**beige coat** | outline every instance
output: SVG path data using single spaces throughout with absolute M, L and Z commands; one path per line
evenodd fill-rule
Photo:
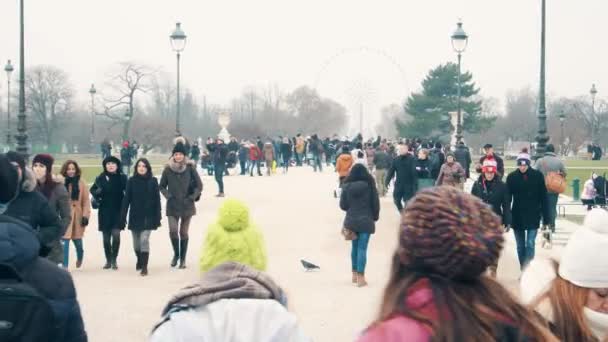
M 69 186 L 68 193 L 70 197 L 71 207 L 71 224 L 69 225 L 63 238 L 75 240 L 78 239 L 82 239 L 85 229 L 82 225 L 82 218 L 85 217 L 90 218 L 91 211 L 91 207 L 89 195 L 89 189 L 82 179 L 79 182 L 79 200 L 71 200 L 71 185 Z

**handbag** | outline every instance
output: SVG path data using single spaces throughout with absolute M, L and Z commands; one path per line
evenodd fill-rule
M 357 239 L 358 237 L 357 233 L 347 228 L 342 228 L 341 232 L 343 236 L 346 241 L 352 241 Z

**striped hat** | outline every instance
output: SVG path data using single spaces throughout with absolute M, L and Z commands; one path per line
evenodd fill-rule
M 451 187 L 437 187 L 420 191 L 408 204 L 404 211 L 401 221 L 399 254 L 402 264 L 423 273 L 438 275 L 449 279 L 464 280 L 477 278 L 486 271 L 487 267 L 497 262 L 504 242 L 500 219 L 489 206 L 473 196 Z
M 497 171 L 497 161 L 492 158 L 486 158 L 488 159 L 484 160 L 482 167 L 482 172 L 485 173 L 496 173 Z

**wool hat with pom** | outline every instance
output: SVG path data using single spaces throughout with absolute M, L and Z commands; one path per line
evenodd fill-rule
M 486 158 L 488 159 L 484 160 L 482 167 L 482 172 L 485 173 L 496 173 L 497 171 L 497 161 L 492 158 Z
M 436 187 L 420 191 L 408 204 L 404 211 L 401 221 L 399 256 L 403 265 L 426 274 L 431 274 L 454 280 L 470 280 L 479 277 L 490 266 L 497 262 L 504 243 L 501 220 L 490 207 L 475 197 L 452 187 Z
M 227 199 L 222 205 L 219 210 L 217 222 L 209 226 L 201 254 L 200 261 L 200 270 L 204 273 L 217 266 L 225 262 L 231 261 L 241 263 L 249 266 L 261 271 L 265 271 L 267 264 L 267 257 L 265 245 L 262 233 L 250 220 L 248 207 L 242 202 L 234 199 Z
M 559 275 L 563 278 L 578 286 L 586 288 L 608 288 L 608 212 L 602 209 L 593 209 L 586 217 L 583 226 L 576 230 L 572 235 L 562 254 L 559 270 Z

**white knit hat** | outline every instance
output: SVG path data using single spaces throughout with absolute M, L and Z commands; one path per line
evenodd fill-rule
M 559 270 L 559 275 L 563 278 L 578 286 L 586 288 L 608 288 L 608 212 L 602 209 L 594 209 L 586 216 L 583 226 L 573 233 L 562 255 Z

